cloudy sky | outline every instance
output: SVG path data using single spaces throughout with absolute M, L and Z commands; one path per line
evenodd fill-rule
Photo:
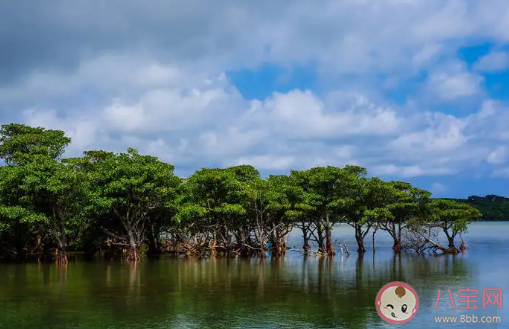
M 83 150 L 102 149 L 121 152 L 131 146 L 175 165 L 179 175 L 186 175 L 201 167 L 252 164 L 263 173 L 282 173 L 314 166 L 356 164 L 366 167 L 370 174 L 389 179 L 407 180 L 440 196 L 462 197 L 490 194 L 508 195 L 509 166 L 507 144 L 509 135 L 509 0 L 301 0 L 285 1 L 263 0 L 170 0 L 46 1 L 18 0 L 0 2 L 0 123 L 18 122 L 66 131 L 73 141 L 67 155 L 79 155 Z

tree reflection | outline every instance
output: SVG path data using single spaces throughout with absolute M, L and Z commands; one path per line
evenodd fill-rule
M 334 259 L 294 258 L 261 261 L 228 259 L 192 260 L 173 259 L 136 264 L 102 263 L 70 266 L 66 272 L 57 273 L 55 267 L 7 267 L 0 279 L 0 302 L 4 305 L 3 316 L 12 319 L 24 318 L 23 323 L 12 322 L 12 327 L 55 327 L 68 323 L 79 323 L 88 328 L 95 328 L 94 323 L 111 324 L 112 329 L 121 324 L 133 328 L 162 327 L 178 327 L 186 325 L 208 328 L 245 327 L 272 327 L 279 323 L 284 323 L 293 328 L 326 327 L 343 328 L 372 328 L 384 322 L 376 314 L 375 297 L 381 287 L 391 281 L 405 281 L 425 296 L 441 284 L 449 284 L 453 275 L 456 284 L 465 284 L 472 272 L 462 257 L 430 257 L 387 254 L 378 251 L 375 256 L 360 255 Z M 27 312 L 23 317 L 19 312 Z

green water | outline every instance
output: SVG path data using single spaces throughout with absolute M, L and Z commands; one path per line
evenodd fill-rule
M 474 313 L 470 310 L 452 310 L 446 299 L 434 310 L 438 288 L 455 291 L 467 288 L 499 287 L 509 292 L 509 223 L 476 223 L 471 225 L 468 240 L 471 249 L 465 254 L 453 257 L 422 257 L 414 255 L 394 256 L 390 250 L 390 239 L 382 234 L 377 237 L 377 250 L 374 255 L 370 250 L 361 258 L 355 253 L 348 257 L 339 255 L 333 260 L 304 259 L 298 254 L 290 254 L 283 259 L 267 261 L 226 259 L 208 260 L 190 260 L 166 258 L 156 261 L 144 261 L 137 266 L 121 263 L 87 263 L 73 260 L 65 271 L 54 266 L 33 264 L 17 265 L 0 265 L 0 328 L 277 328 L 366 328 L 391 327 L 379 318 L 374 307 L 375 296 L 382 286 L 391 281 L 404 281 L 412 285 L 419 294 L 420 304 L 418 313 L 408 328 L 435 328 L 434 316 Z M 476 314 L 500 315 L 505 323 L 509 320 L 508 306 L 501 309 L 478 310 Z M 335 237 L 350 244 L 353 240 L 348 229 L 340 228 L 335 233 Z M 507 324 L 491 325 L 469 324 L 471 328 L 506 328 Z M 294 233 L 289 243 L 299 244 L 298 233 Z M 465 325 L 445 324 L 441 327 L 464 327 Z

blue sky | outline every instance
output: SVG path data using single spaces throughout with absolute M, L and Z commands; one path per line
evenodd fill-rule
M 198 0 L 154 2 L 149 6 L 134 0 L 112 0 L 99 5 L 85 0 L 35 2 L 21 1 L 0 3 L 0 123 L 18 122 L 66 131 L 73 141 L 66 155 L 78 155 L 85 150 L 100 149 L 121 152 L 131 146 L 175 165 L 179 175 L 188 175 L 200 167 L 252 164 L 265 175 L 316 166 L 356 164 L 367 167 L 369 174 L 393 180 L 407 180 L 442 197 L 496 194 L 509 196 L 506 186 L 509 175 L 507 142 L 509 138 L 509 2 L 505 0 L 386 0 L 325 0 L 320 2 L 297 0 L 291 2 L 228 0 L 212 3 Z

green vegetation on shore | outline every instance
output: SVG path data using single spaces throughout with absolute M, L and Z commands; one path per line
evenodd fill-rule
M 483 197 L 479 196 L 471 196 L 466 199 L 454 199 L 450 198 L 444 200 L 450 200 L 465 203 L 470 205 L 476 208 L 481 212 L 482 216 L 481 220 L 490 221 L 501 221 L 509 219 L 509 198 L 501 196 L 493 195 L 487 195 Z
M 7 124 L 0 131 L 0 158 L 6 162 L 0 169 L 0 256 L 5 260 L 23 261 L 30 256 L 63 264 L 67 264 L 67 250 L 83 251 L 88 259 L 100 251 L 108 258 L 125 257 L 130 261 L 139 261 L 141 245 L 148 246 L 148 255 L 157 255 L 167 251 L 200 257 L 218 256 L 265 257 L 268 249 L 277 257 L 287 253 L 286 239 L 291 229 L 300 229 L 304 241 L 301 252 L 322 256 L 333 256 L 338 248 L 347 248 L 331 238 L 334 224 L 345 223 L 354 228 L 358 253 L 365 253 L 364 238 L 380 229 L 388 232 L 393 240 L 393 250 L 398 253 L 405 249 L 421 252 L 428 251 L 450 253 L 459 253 L 463 246 L 456 247 L 456 238 L 466 231 L 467 223 L 483 216 L 477 209 L 463 202 L 431 198 L 431 193 L 401 181 L 384 181 L 376 177 L 367 177 L 367 170 L 358 166 L 334 167 L 320 167 L 262 178 L 256 169 L 248 164 L 226 168 L 202 168 L 186 179 L 174 175 L 174 166 L 132 149 L 120 154 L 98 150 L 84 152 L 82 157 L 62 159 L 62 155 L 71 141 L 62 131 L 44 129 L 17 124 Z M 446 245 L 442 245 L 437 237 L 438 230 L 446 235 Z

